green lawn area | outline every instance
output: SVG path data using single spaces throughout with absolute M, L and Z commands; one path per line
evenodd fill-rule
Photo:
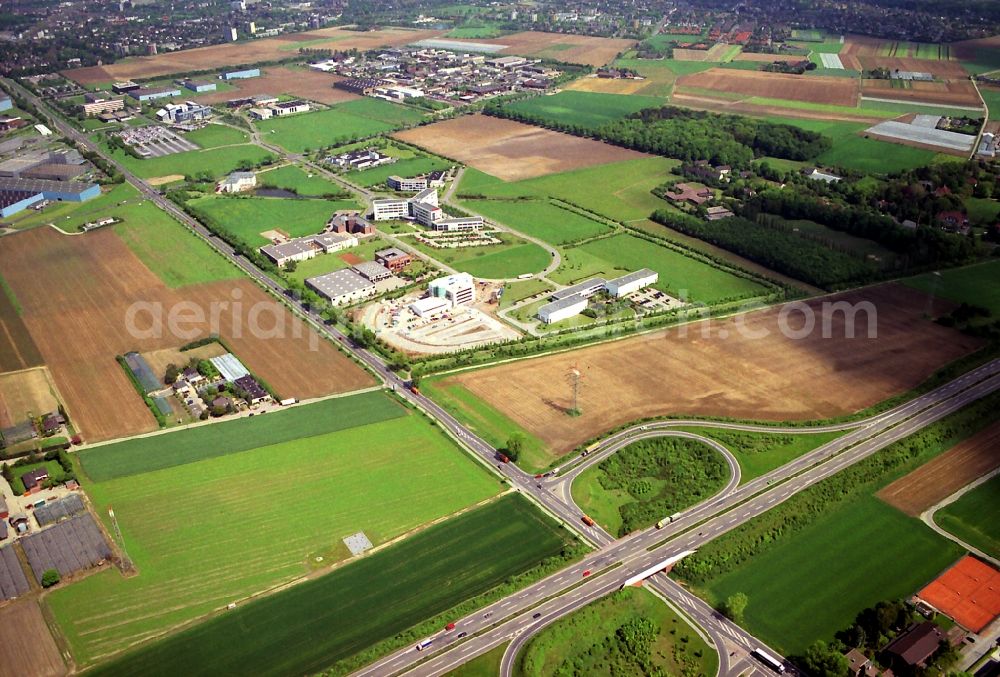
M 552 257 L 547 251 L 538 245 L 528 242 L 509 233 L 497 233 L 503 244 L 452 249 L 438 249 L 427 246 L 414 240 L 410 244 L 434 259 L 461 272 L 468 272 L 475 277 L 488 279 L 511 278 L 521 274 L 541 272 L 549 263 Z
M 550 625 L 533 637 L 520 654 L 515 674 L 519 677 L 553 677 L 557 675 L 643 675 L 651 673 L 641 668 L 632 651 L 626 650 L 618 635 L 619 629 L 638 618 L 649 620 L 657 630 L 649 644 L 649 664 L 662 675 L 715 675 L 718 668 L 718 657 L 715 650 L 704 642 L 687 623 L 657 597 L 644 589 L 628 588 L 598 600 Z
M 538 238 L 553 245 L 560 245 L 609 233 L 613 229 L 606 224 L 560 206 L 548 200 L 467 200 L 462 203 L 472 210 L 527 235 Z
M 574 482 L 572 488 L 573 498 L 582 511 L 603 526 L 612 534 L 622 537 L 639 529 L 648 528 L 663 518 L 688 508 L 711 497 L 723 488 L 729 480 L 728 466 L 722 455 L 701 441 L 677 437 L 659 437 L 631 443 L 595 466 L 587 469 Z
M 23 494 L 25 489 L 22 479 L 23 475 L 31 471 L 41 468 L 45 468 L 48 473 L 49 477 L 60 477 L 64 475 L 63 467 L 55 460 L 52 460 L 20 466 L 13 469 L 14 476 L 14 480 L 11 484 L 12 489 L 16 492 Z
M 987 198 L 967 198 L 964 203 L 967 210 L 970 221 L 973 225 L 991 226 L 997 223 L 1000 216 L 1000 201 Z
M 642 109 L 662 106 L 663 101 L 659 98 L 636 95 L 627 95 L 565 90 L 553 95 L 532 97 L 509 104 L 507 108 L 520 113 L 540 118 L 546 121 L 579 125 L 587 129 L 595 129 L 609 122 L 623 118 Z
M 381 404 L 367 395 L 338 412 L 322 405 L 301 408 L 305 413 L 272 425 L 255 417 L 259 432 L 231 422 L 227 431 L 203 433 L 196 446 L 168 440 L 174 434 L 123 443 L 127 445 L 147 443 L 152 452 L 131 468 L 168 466 L 136 476 L 121 476 L 88 485 L 95 506 L 113 506 L 138 576 L 123 578 L 116 569 L 106 570 L 48 596 L 46 601 L 69 642 L 78 664 L 92 663 L 111 652 L 217 610 L 233 602 L 351 557 L 341 539 L 360 530 L 377 546 L 496 494 L 501 486 L 423 417 L 408 412 L 401 417 L 371 416 L 368 410 L 391 406 L 393 416 L 401 409 L 396 403 Z M 328 608 L 341 615 L 345 606 L 339 601 Z M 341 592 L 350 596 L 363 586 L 347 586 Z M 240 642 L 237 649 L 244 653 L 248 644 Z M 167 456 L 167 464 L 159 462 L 157 454 Z M 361 619 L 341 617 L 349 624 Z
M 191 200 L 188 204 L 195 212 L 208 218 L 210 223 L 216 223 L 251 244 L 261 246 L 270 242 L 259 234 L 272 229 L 279 229 L 295 238 L 320 232 L 336 210 L 357 209 L 358 205 L 350 200 L 299 199 L 289 198 L 224 197 L 206 196 Z
M 512 420 L 475 396 L 462 385 L 449 381 L 445 378 L 425 379 L 421 384 L 421 390 L 465 424 L 474 432 L 496 448 L 504 448 L 512 433 L 519 433 L 524 439 L 523 451 L 517 465 L 531 472 L 547 468 L 556 458 L 541 440 L 533 436 Z
M 1000 288 L 995 281 L 1000 278 L 1000 261 L 991 261 L 966 267 L 939 271 L 939 274 L 930 273 L 902 280 L 904 284 L 958 303 L 964 302 L 989 308 L 995 318 L 1000 316 Z
M 319 255 L 309 260 L 298 262 L 296 269 L 290 273 L 286 273 L 287 277 L 294 280 L 303 281 L 307 278 L 324 274 L 345 268 L 350 265 L 340 257 L 341 253 L 355 255 L 366 261 L 374 260 L 374 251 L 391 246 L 387 242 L 379 238 L 370 238 L 362 241 L 358 246 L 341 252 L 324 255 Z
M 990 113 L 990 120 L 1000 117 L 1000 88 L 980 86 L 980 93 L 988 108 Z M 998 62 L 1000 62 L 1000 56 L 997 56 Z M 998 63 L 998 68 L 1000 68 L 1000 63 Z
M 287 165 L 276 169 L 258 173 L 258 185 L 289 190 L 306 197 L 347 197 L 348 193 L 341 187 L 317 174 L 310 174 L 296 165 Z
M 765 474 L 841 436 L 842 432 L 795 434 L 732 431 L 716 428 L 686 427 L 680 429 L 714 439 L 726 446 L 737 459 L 741 470 L 741 484 Z
M 563 263 L 550 277 L 555 282 L 570 284 L 595 276 L 601 276 L 609 279 L 646 267 L 658 272 L 659 278 L 655 287 L 673 296 L 711 304 L 727 299 L 766 292 L 765 288 L 756 282 L 698 260 L 678 251 L 630 234 L 621 234 L 596 240 L 564 250 Z
M 500 674 L 500 668 L 503 656 L 509 643 L 505 643 L 460 665 L 448 672 L 449 677 L 495 677 Z
M 248 143 L 250 137 L 248 133 L 237 129 L 219 124 L 209 124 L 202 128 L 191 132 L 184 133 L 184 137 L 193 142 L 202 148 L 212 148 L 227 145 L 235 145 Z
M 1000 512 L 1000 475 L 994 477 L 968 492 L 953 503 L 936 512 L 934 518 L 937 524 L 969 544 L 994 557 L 1000 557 L 1000 520 L 995 519 Z
M 638 93 L 646 96 L 668 98 L 672 95 L 674 83 L 679 75 L 707 70 L 716 65 L 708 62 L 687 62 L 672 60 L 649 60 L 630 58 L 622 58 L 615 61 L 614 66 L 633 69 L 646 79 Z
M 910 595 L 961 555 L 963 550 L 929 529 L 918 520 L 909 517 L 871 496 L 865 496 L 829 511 L 799 532 L 770 547 L 737 570 L 719 577 L 708 587 L 714 602 L 737 592 L 747 593 L 746 626 L 755 634 L 784 653 L 802 653 L 816 638 L 830 638 L 837 631 L 848 626 L 860 610 L 880 600 L 901 598 Z
M 537 278 L 523 281 L 506 283 L 504 286 L 504 291 L 499 305 L 501 309 L 506 308 L 522 300 L 540 293 L 553 290 L 553 287 L 544 281 Z
M 883 111 L 889 113 L 893 113 L 898 116 L 907 113 L 922 113 L 934 115 L 963 117 L 972 114 L 971 111 L 944 106 L 910 105 L 903 103 L 899 103 L 880 101 L 860 100 L 860 108 L 863 112 L 868 113 L 872 111 Z
M 143 437 L 90 448 L 78 454 L 85 474 L 95 482 L 102 482 L 165 469 L 266 446 L 335 432 L 349 428 L 404 417 L 407 411 L 380 391 L 346 397 L 330 398 L 310 405 L 293 407 L 253 418 L 238 418 L 161 435 Z
M 115 159 L 123 163 L 127 169 L 141 178 L 145 179 L 175 175 L 191 175 L 201 172 L 208 172 L 215 178 L 220 178 L 239 168 L 242 163 L 258 164 L 273 160 L 274 156 L 263 148 L 249 144 L 184 152 L 155 158 L 143 159 L 136 158 L 119 149 L 105 148 Z
M 397 544 L 329 574 L 230 611 L 158 643 L 144 647 L 94 672 L 100 675 L 195 675 L 252 674 L 264 677 L 316 673 L 496 585 L 538 564 L 543 558 L 558 554 L 568 541 L 568 535 L 520 495 L 512 494 L 414 535 Z M 453 484 L 438 480 L 440 485 L 452 489 Z M 413 477 L 398 473 L 408 484 Z M 410 518 L 411 510 L 400 511 Z
M 463 39 L 477 39 L 494 38 L 504 34 L 501 30 L 495 26 L 491 25 L 478 25 L 474 26 L 466 25 L 467 26 L 456 27 L 449 31 L 445 36 L 446 38 Z
M 295 153 L 332 145 L 344 144 L 356 139 L 394 130 L 400 127 L 418 122 L 422 119 L 422 113 L 391 103 L 366 97 L 334 106 L 328 109 L 280 118 L 274 118 L 256 123 L 264 139 Z

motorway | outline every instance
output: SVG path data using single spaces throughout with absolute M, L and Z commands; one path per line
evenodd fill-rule
M 430 648 L 420 653 L 409 645 L 355 673 L 381 677 L 394 674 L 439 675 L 482 653 L 513 639 L 503 661 L 504 674 L 510 674 L 516 649 L 542 627 L 620 587 L 625 579 L 683 551 L 695 549 L 784 501 L 800 491 L 999 388 L 1000 360 L 995 360 L 909 402 L 867 419 L 835 426 L 800 428 L 763 427 L 701 421 L 667 421 L 634 426 L 610 436 L 590 455 L 572 460 L 566 473 L 541 481 L 512 464 L 496 463 L 497 450 L 463 426 L 438 404 L 406 388 L 406 383 L 386 366 L 380 357 L 353 343 L 340 331 L 325 324 L 318 314 L 287 296 L 282 287 L 153 188 L 128 171 L 84 135 L 65 123 L 48 105 L 16 83 L 10 84 L 48 116 L 58 131 L 115 166 L 130 184 L 304 317 L 318 330 L 366 365 L 391 388 L 424 411 L 483 462 L 496 467 L 514 489 L 525 494 L 597 549 L 585 558 L 456 622 L 456 632 L 438 634 Z M 740 485 L 739 466 L 725 447 L 707 438 L 698 438 L 722 453 L 730 468 L 730 481 L 721 492 L 690 509 L 662 530 L 651 528 L 617 540 L 598 526 L 586 526 L 571 496 L 570 484 L 583 470 L 636 439 L 679 434 L 678 425 L 790 433 L 841 430 L 849 432 L 767 474 Z M 648 583 L 705 631 L 719 653 L 719 675 L 765 671 L 749 659 L 749 650 L 763 644 L 663 575 L 658 575 Z

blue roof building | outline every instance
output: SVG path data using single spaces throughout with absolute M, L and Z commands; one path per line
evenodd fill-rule
M 238 71 L 224 72 L 220 77 L 224 80 L 245 79 L 257 77 L 261 75 L 259 68 L 255 68 Z
M 9 96 L 0 94 L 0 112 L 12 109 L 13 108 L 13 104 L 12 100 Z

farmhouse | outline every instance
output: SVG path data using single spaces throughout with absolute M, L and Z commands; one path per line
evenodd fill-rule
M 258 183 L 254 172 L 234 172 L 218 183 L 217 192 L 222 193 L 237 193 L 254 189 Z
M 248 404 L 253 405 L 268 401 L 269 395 L 266 390 L 262 387 L 254 377 L 250 375 L 246 375 L 234 381 L 234 385 L 242 391 Z
M 945 636 L 935 624 L 928 621 L 910 626 L 904 633 L 897 637 L 885 647 L 886 653 L 891 655 L 897 661 L 908 667 L 925 667 L 928 661 L 938 649 Z
M 374 252 L 375 261 L 392 271 L 393 273 L 397 273 L 409 265 L 413 260 L 410 254 L 394 247 L 384 249 Z
M 705 188 L 700 188 L 692 184 L 686 183 L 678 183 L 670 190 L 665 191 L 665 196 L 672 201 L 677 202 L 689 202 L 695 205 L 700 205 L 710 200 L 714 197 L 714 193 L 711 189 Z
M 324 275 L 305 279 L 305 285 L 333 305 L 344 305 L 375 295 L 377 289 L 375 283 L 352 269 L 343 269 Z
M 475 283 L 470 273 L 458 273 L 431 281 L 427 286 L 431 297 L 448 299 L 453 306 L 464 305 L 471 305 L 475 300 Z
M 26 492 L 32 492 L 40 488 L 49 478 L 48 471 L 43 467 L 24 473 L 21 477 Z

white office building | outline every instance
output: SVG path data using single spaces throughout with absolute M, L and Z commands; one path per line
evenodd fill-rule
M 475 282 L 470 273 L 458 273 L 431 281 L 428 286 L 431 297 L 444 298 L 450 301 L 453 306 L 473 304 L 475 297 Z
M 606 289 L 611 296 L 618 298 L 625 296 L 646 287 L 656 283 L 658 280 L 658 273 L 649 269 L 642 269 L 607 282 Z
M 544 323 L 549 324 L 573 317 L 579 314 L 587 308 L 588 302 L 587 298 L 579 294 L 575 294 L 551 302 L 540 307 L 537 313 L 538 318 Z
M 410 210 L 409 201 L 405 199 L 389 198 L 372 200 L 373 212 L 373 220 L 378 221 L 409 218 Z

